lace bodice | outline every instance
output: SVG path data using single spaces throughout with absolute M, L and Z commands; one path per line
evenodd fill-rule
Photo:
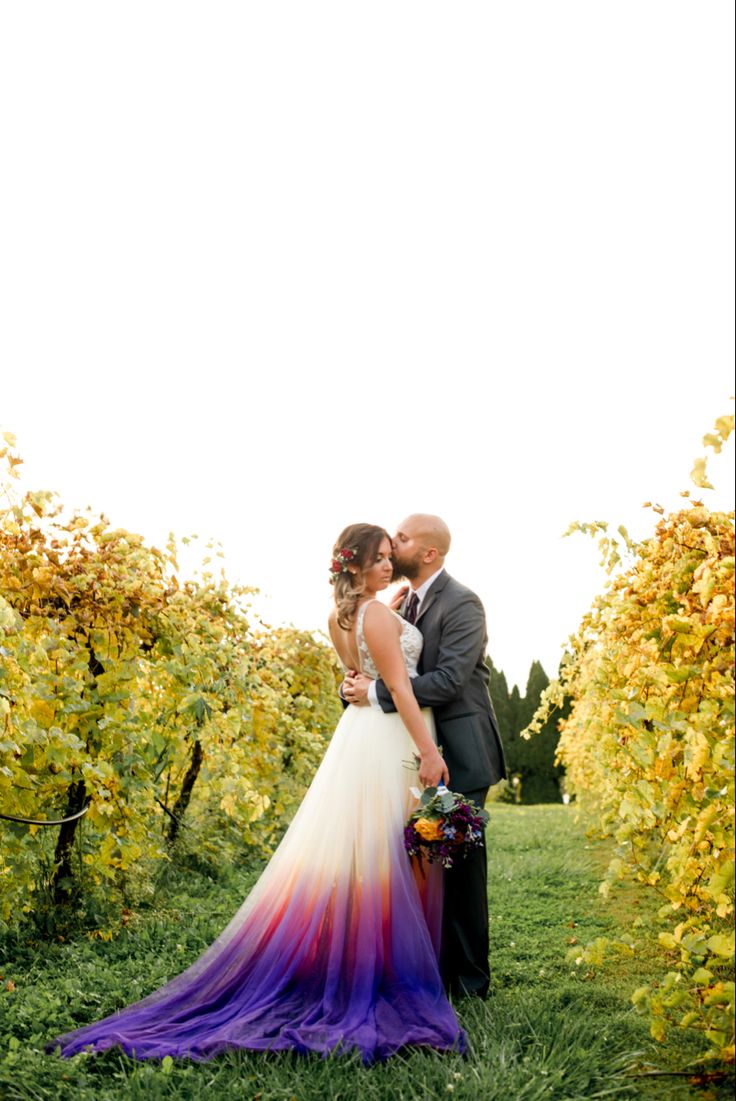
M 400 622 L 402 627 L 400 639 L 400 646 L 409 677 L 417 676 L 417 668 L 423 645 L 423 637 L 418 628 L 394 613 Z M 363 621 L 366 609 L 372 601 L 368 601 L 359 608 L 356 623 L 356 641 L 361 663 L 361 671 L 375 680 L 379 675 L 371 656 L 363 634 Z

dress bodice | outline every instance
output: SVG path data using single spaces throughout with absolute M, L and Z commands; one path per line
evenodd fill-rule
M 418 664 L 423 645 L 423 636 L 416 626 L 403 619 L 392 611 L 401 624 L 400 646 L 409 677 L 417 676 Z M 361 664 L 361 671 L 370 678 L 377 679 L 379 675 L 370 653 L 364 637 L 363 628 L 363 621 L 366 609 L 372 601 L 367 601 L 359 608 L 356 621 L 356 641 Z

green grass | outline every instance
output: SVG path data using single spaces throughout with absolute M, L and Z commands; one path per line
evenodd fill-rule
M 657 904 L 631 890 L 606 904 L 596 892 L 604 851 L 586 839 L 570 808 L 559 806 L 512 807 L 492 806 L 489 839 L 492 992 L 487 1002 L 461 1001 L 456 1008 L 471 1037 L 472 1051 L 468 1058 L 413 1051 L 377 1066 L 364 1068 L 356 1057 L 264 1056 L 233 1051 L 205 1064 L 136 1062 L 116 1052 L 67 1060 L 43 1054 L 43 1042 L 64 1030 L 100 1017 L 152 990 L 192 961 L 221 930 L 258 874 L 258 868 L 233 869 L 216 881 L 190 871 L 174 876 L 154 909 L 137 913 L 110 943 L 81 937 L 65 942 L 39 943 L 27 935 L 8 938 L 0 947 L 0 1096 L 10 1101 L 138 1099 L 231 1101 L 428 1101 L 445 1097 L 473 1101 L 548 1101 L 605 1098 L 709 1101 L 731 1095 L 732 1081 L 715 1081 L 702 1088 L 688 1075 L 639 1077 L 643 1072 L 681 1071 L 696 1052 L 685 1036 L 664 1049 L 649 1038 L 647 1022 L 633 1011 L 628 997 L 635 986 L 659 976 L 657 956 L 645 953 L 595 970 L 565 961 L 573 940 L 581 945 L 598 936 L 617 936 L 622 918 L 636 909 L 645 919 Z

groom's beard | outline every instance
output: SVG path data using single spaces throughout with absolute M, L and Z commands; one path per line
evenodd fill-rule
M 418 576 L 419 570 L 419 563 L 412 561 L 399 562 L 394 560 L 393 564 L 392 583 L 398 581 L 405 580 L 412 581 Z

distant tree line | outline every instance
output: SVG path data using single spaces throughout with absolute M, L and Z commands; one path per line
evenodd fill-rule
M 499 725 L 507 763 L 508 779 L 502 798 L 507 801 L 527 803 L 560 802 L 562 798 L 561 781 L 565 771 L 561 765 L 555 765 L 554 760 L 559 738 L 558 723 L 568 712 L 568 706 L 551 715 L 540 732 L 527 740 L 520 736 L 533 717 L 539 705 L 541 694 L 550 682 L 540 662 L 533 661 L 528 674 L 525 695 L 521 695 L 516 685 L 509 691 L 505 674 L 496 668 L 491 659 L 487 658 L 490 674 L 490 690 Z

